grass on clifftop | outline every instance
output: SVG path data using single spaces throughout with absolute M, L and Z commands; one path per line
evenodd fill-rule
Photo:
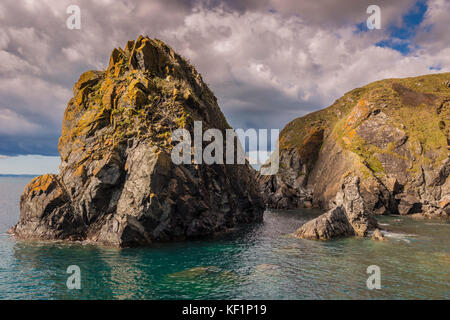
M 420 143 L 424 161 L 427 161 L 427 152 L 440 153 L 433 158 L 439 161 L 448 156 L 448 148 L 450 121 L 450 73 L 444 73 L 399 79 L 389 79 L 373 82 L 361 88 L 354 89 L 337 100 L 330 107 L 306 115 L 296 119 L 287 124 L 280 134 L 280 150 L 289 150 L 295 148 L 302 149 L 306 137 L 314 130 L 321 128 L 325 129 L 326 135 L 335 139 L 342 147 L 359 155 L 363 163 L 376 173 L 384 172 L 382 165 L 372 154 L 376 153 L 390 153 L 401 158 L 389 148 L 382 150 L 368 143 L 356 133 L 357 128 L 365 121 L 374 110 L 380 110 L 387 115 L 387 124 L 393 128 L 399 128 L 407 133 L 408 141 Z

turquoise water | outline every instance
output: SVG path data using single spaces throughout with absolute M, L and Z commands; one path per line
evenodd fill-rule
M 378 220 L 389 230 L 386 242 L 375 242 L 368 239 L 350 238 L 327 242 L 322 242 L 294 239 L 289 235 L 305 222 L 318 215 L 319 211 L 303 210 L 265 213 L 264 223 L 206 240 L 157 245 L 147 248 L 118 250 L 78 244 L 29 243 L 15 240 L 7 234 L 7 229 L 17 221 L 19 214 L 18 203 L 20 194 L 30 178 L 0 178 L 0 299 L 252 299 L 450 299 L 450 221 L 419 221 L 403 217 L 383 217 Z M 381 271 L 381 290 L 369 290 L 366 285 L 367 276 L 366 270 L 369 265 L 378 265 Z M 78 265 L 81 270 L 81 290 L 68 290 L 66 284 L 68 276 L 66 270 L 69 265 Z

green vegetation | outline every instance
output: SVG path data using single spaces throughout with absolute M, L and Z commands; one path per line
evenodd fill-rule
M 432 165 L 446 158 L 448 154 L 450 107 L 450 89 L 447 84 L 450 79 L 450 73 L 443 73 L 410 78 L 381 80 L 353 90 L 347 93 L 328 108 L 305 115 L 290 122 L 282 131 L 280 135 L 280 150 L 289 150 L 294 148 L 303 149 L 305 139 L 314 129 L 323 128 L 327 137 L 334 139 L 339 143 L 341 147 L 358 155 L 364 165 L 377 175 L 384 175 L 384 169 L 374 154 L 386 153 L 405 160 L 405 154 L 399 154 L 394 143 L 389 143 L 384 150 L 380 149 L 366 141 L 358 134 L 360 127 L 373 113 L 382 111 L 386 116 L 386 125 L 395 135 L 394 128 L 404 131 L 407 137 L 408 146 L 419 145 L 419 151 L 410 150 L 414 157 L 413 170 L 418 170 L 421 163 Z M 432 159 L 426 153 L 434 152 Z

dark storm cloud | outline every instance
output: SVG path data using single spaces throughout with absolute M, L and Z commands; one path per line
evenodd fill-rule
M 0 155 L 31 154 L 57 155 L 57 138 L 60 134 L 63 111 L 72 94 L 72 86 L 82 72 L 91 69 L 105 69 L 111 50 L 142 34 L 162 39 L 195 65 L 217 96 L 221 107 L 231 124 L 236 127 L 281 128 L 293 118 L 328 105 L 348 90 L 385 77 L 414 75 L 428 72 L 431 65 L 438 65 L 444 72 L 450 65 L 448 50 L 449 39 L 445 21 L 450 9 L 444 0 L 430 0 L 424 22 L 430 29 L 419 28 L 417 41 L 421 45 L 418 51 L 406 57 L 389 48 L 376 48 L 375 43 L 385 39 L 388 34 L 383 30 L 356 33 L 356 26 L 367 20 L 366 8 L 372 1 L 299 1 L 295 0 L 207 1 L 167 1 L 85 0 L 61 1 L 3 0 L 0 4 Z M 414 4 L 414 0 L 387 1 L 377 1 L 381 8 L 382 26 L 401 25 L 403 16 Z M 81 30 L 66 29 L 66 9 L 71 3 L 81 7 Z

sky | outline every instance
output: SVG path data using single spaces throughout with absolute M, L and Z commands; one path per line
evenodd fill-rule
M 450 71 L 450 33 L 448 27 L 450 12 L 450 0 L 399 0 L 393 1 L 353 0 L 249 0 L 245 1 L 193 0 L 138 1 L 122 0 L 1 0 L 0 5 L 0 174 L 8 173 L 57 171 L 59 160 L 57 149 L 64 109 L 72 95 L 72 87 L 82 73 L 90 69 L 100 70 L 106 68 L 111 51 L 142 34 L 161 39 L 193 63 L 218 98 L 219 105 L 233 128 L 267 128 L 282 129 L 287 123 L 295 118 L 328 106 L 349 90 L 383 78 L 402 77 Z M 66 12 L 68 5 L 78 5 L 81 11 L 81 29 L 69 30 L 65 23 L 69 16 Z M 380 6 L 381 29 L 369 30 L 365 21 L 369 18 L 367 7 L 373 4 Z
M 0 157 L 0 174 L 19 175 L 34 175 L 39 174 L 50 173 L 57 174 L 60 161 L 59 157 L 44 156 L 36 155 L 18 155 L 20 156 L 6 157 Z

